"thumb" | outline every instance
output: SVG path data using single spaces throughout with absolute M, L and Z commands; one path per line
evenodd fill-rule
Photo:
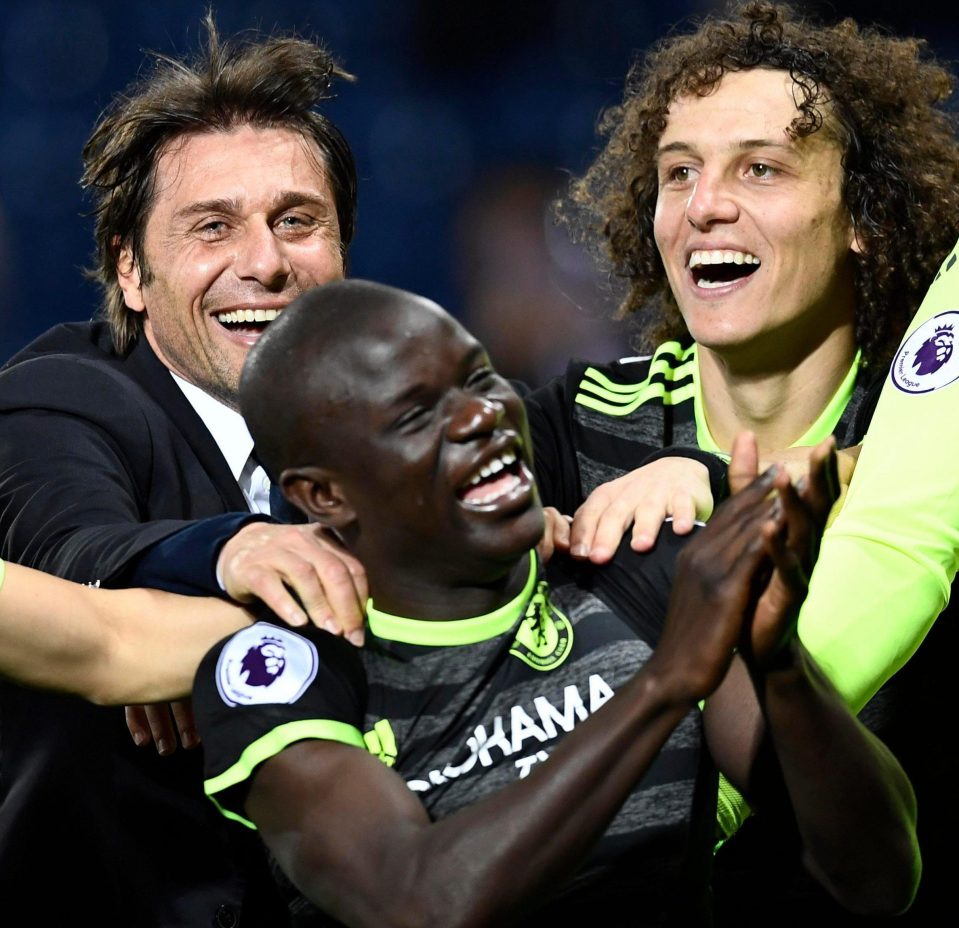
M 738 433 L 733 443 L 730 463 L 728 467 L 728 484 L 732 494 L 738 493 L 751 483 L 758 475 L 759 460 L 758 447 L 754 433 L 747 431 Z

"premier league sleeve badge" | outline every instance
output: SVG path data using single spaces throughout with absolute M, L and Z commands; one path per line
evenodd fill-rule
M 891 370 L 892 381 L 899 390 L 913 394 L 921 394 L 939 390 L 959 380 L 959 355 L 955 351 L 955 340 L 959 327 L 959 309 L 938 314 L 921 325 L 906 338 L 894 359 Z
M 224 703 L 230 706 L 242 706 L 262 704 L 289 704 L 297 701 L 318 674 L 319 659 L 315 645 L 306 638 L 287 629 L 261 622 L 237 632 L 226 644 L 220 654 L 216 669 L 217 689 Z

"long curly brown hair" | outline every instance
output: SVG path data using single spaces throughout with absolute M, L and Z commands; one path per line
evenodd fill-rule
M 762 68 L 786 70 L 797 84 L 798 113 L 789 130 L 797 138 L 821 129 L 825 111 L 843 147 L 844 198 L 864 253 L 855 256 L 856 337 L 867 363 L 882 363 L 889 358 L 940 265 L 959 235 L 959 152 L 953 119 L 942 107 L 954 84 L 949 72 L 933 60 L 921 39 L 893 37 L 874 28 L 861 28 L 849 18 L 833 26 L 815 24 L 781 3 L 751 2 L 732 5 L 724 15 L 705 18 L 692 34 L 667 37 L 633 65 L 628 75 L 623 103 L 604 112 L 598 127 L 607 144 L 583 177 L 572 182 L 568 195 L 558 206 L 559 215 L 629 287 L 620 307 L 621 315 L 635 314 L 643 343 L 689 337 L 669 289 L 652 230 L 658 192 L 656 154 L 672 100 L 687 94 L 708 95 L 726 72 Z

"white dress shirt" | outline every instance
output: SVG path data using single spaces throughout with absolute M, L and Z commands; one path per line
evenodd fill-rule
M 171 371 L 173 378 L 207 428 L 224 457 L 230 470 L 240 487 L 251 511 L 270 515 L 270 481 L 264 469 L 252 456 L 253 440 L 240 413 L 215 398 Z

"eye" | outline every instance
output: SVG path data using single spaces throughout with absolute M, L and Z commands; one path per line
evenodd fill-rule
M 669 181 L 674 182 L 683 183 L 689 180 L 691 172 L 689 167 L 685 165 L 680 165 L 669 169 L 667 176 Z
M 408 432 L 415 431 L 425 426 L 429 421 L 431 412 L 431 408 L 421 405 L 417 405 L 406 411 L 397 418 L 393 424 L 393 428 L 399 431 Z
M 221 219 L 209 219 L 202 223 L 197 228 L 197 232 L 203 237 L 207 239 L 215 240 L 223 236 L 226 232 L 228 228 L 227 223 Z
M 316 221 L 310 216 L 299 213 L 286 213 L 276 221 L 275 228 L 281 233 L 288 233 L 294 235 L 305 234 L 310 232 L 316 224 Z
M 471 389 L 481 389 L 493 383 L 497 376 L 495 371 L 489 365 L 476 369 L 469 374 L 465 386 Z
M 778 173 L 776 169 L 765 163 L 761 162 L 756 162 L 749 165 L 747 171 L 750 177 L 761 179 L 770 179 Z

